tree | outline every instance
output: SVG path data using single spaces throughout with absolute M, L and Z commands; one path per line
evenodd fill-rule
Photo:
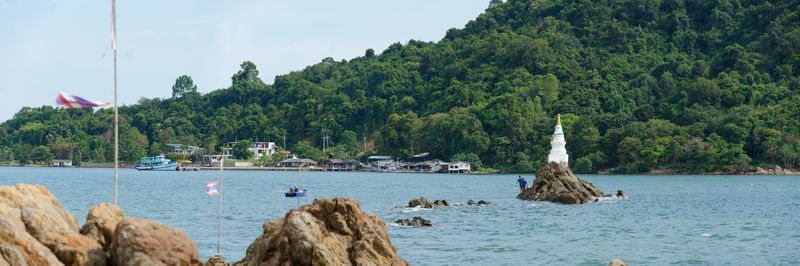
M 380 139 L 379 146 L 381 151 L 388 153 L 393 157 L 398 158 L 409 158 L 414 155 L 414 142 L 415 138 L 414 133 L 419 126 L 420 121 L 419 120 L 416 113 L 410 112 L 402 115 L 395 114 L 390 115 L 385 124 L 380 131 Z
M 252 146 L 252 141 L 250 140 L 241 140 L 234 145 L 233 150 L 233 156 L 238 159 L 244 160 L 248 160 L 254 156 L 253 152 L 248 149 Z
M 49 164 L 53 161 L 53 156 L 48 146 L 38 146 L 33 150 L 31 155 L 31 159 L 34 163 Z
M 315 161 L 321 161 L 324 156 L 322 151 L 314 147 L 310 143 L 303 141 L 299 141 L 293 146 L 293 151 L 298 157 L 303 158 L 310 158 Z
M 0 162 L 10 162 L 14 160 L 13 152 L 11 148 L 9 147 L 4 146 L 0 146 Z
M 260 83 L 261 81 L 259 77 L 258 78 L 259 72 L 255 64 L 249 61 L 245 61 L 240 65 L 241 69 L 235 74 L 231 78 L 234 85 L 247 82 L 254 83 Z
M 526 171 L 544 162 L 557 113 L 562 115 L 569 150 L 576 172 L 604 169 L 628 172 L 655 167 L 697 171 L 748 169 L 749 165 L 784 164 L 788 167 L 800 165 L 800 58 L 797 1 L 651 1 L 645 0 L 603 1 L 493 0 L 487 10 L 460 29 L 449 29 L 442 41 L 395 43 L 380 53 L 368 48 L 360 57 L 337 61 L 328 57 L 304 69 L 276 76 L 272 85 L 263 83 L 254 62 L 245 61 L 231 77 L 231 86 L 200 95 L 189 76 L 181 76 L 174 82 L 172 99 L 142 99 L 136 104 L 120 107 L 120 135 L 133 127 L 140 133 L 120 138 L 128 148 L 119 152 L 125 158 L 137 157 L 148 141 L 151 154 L 166 152 L 165 143 L 201 143 L 209 153 L 226 141 L 262 138 L 280 141 L 285 135 L 289 144 L 311 139 L 315 142 L 294 145 L 316 159 L 324 157 L 317 150 L 323 127 L 335 145 L 324 151 L 338 157 L 350 156 L 362 136 L 370 136 L 379 152 L 401 158 L 426 151 L 443 160 L 459 154 L 474 154 L 487 166 L 500 170 Z M 69 109 L 44 106 L 23 108 L 11 119 L 0 123 L 0 147 L 9 147 L 14 160 L 29 164 L 34 148 L 46 145 L 55 157 L 84 161 L 109 161 L 113 159 L 113 109 Z
M 191 77 L 187 75 L 183 75 L 178 77 L 172 87 L 172 98 L 196 97 L 200 96 L 197 90 L 197 86 L 193 82 Z

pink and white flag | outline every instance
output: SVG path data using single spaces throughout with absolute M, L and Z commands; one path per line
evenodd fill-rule
M 90 101 L 78 96 L 73 95 L 61 92 L 59 92 L 56 101 L 57 104 L 71 108 L 88 108 L 102 106 L 110 105 L 110 102 L 106 102 Z
M 220 182 L 218 181 L 213 181 L 215 182 L 211 182 L 207 183 L 206 188 L 206 193 L 209 195 L 216 195 L 219 193 L 216 187 L 216 185 Z

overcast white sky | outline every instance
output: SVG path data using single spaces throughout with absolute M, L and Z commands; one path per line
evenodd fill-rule
M 487 8 L 489 0 L 323 1 L 211 1 L 203 0 L 189 1 L 119 0 L 117 6 L 119 104 L 135 104 L 140 98 L 171 97 L 171 86 L 179 75 L 190 75 L 203 93 L 230 86 L 230 78 L 245 60 L 253 61 L 259 69 L 262 80 L 271 84 L 275 76 L 302 69 L 328 56 L 338 60 L 362 56 L 367 48 L 373 48 L 378 54 L 393 43 L 410 40 L 439 41 L 450 27 L 461 28 Z M 113 52 L 110 48 L 110 1 L 0 0 L 0 110 L 0 121 L 8 120 L 24 106 L 54 105 L 57 92 L 62 91 L 98 101 L 113 101 Z

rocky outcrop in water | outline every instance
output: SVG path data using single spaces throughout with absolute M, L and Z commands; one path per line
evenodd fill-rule
M 425 197 L 419 197 L 421 198 L 409 200 L 408 207 L 412 208 L 415 207 L 432 208 L 435 206 L 427 200 Z
M 118 224 L 109 250 L 112 262 L 118 265 L 201 265 L 197 246 L 188 236 L 185 232 L 165 225 L 160 222 L 133 217 L 125 217 Z
M 435 206 L 443 206 L 448 207 L 452 205 L 446 200 L 435 200 L 433 204 Z
M 471 206 L 495 206 L 497 205 L 493 203 L 488 201 L 480 200 L 477 202 L 476 202 L 472 200 L 468 200 L 466 204 L 466 205 Z
M 0 186 L 0 265 L 106 265 L 106 259 L 101 245 L 93 239 L 79 233 L 78 220 L 74 215 L 64 210 L 58 200 L 43 186 L 19 184 L 13 187 L 7 186 Z
M 435 200 L 432 204 L 427 198 L 423 197 L 419 197 L 421 198 L 409 200 L 408 207 L 412 208 L 417 207 L 430 208 L 434 208 L 440 206 L 451 206 L 451 204 L 446 200 Z
M 406 261 L 398 257 L 396 247 L 391 243 L 385 222 L 376 216 L 363 213 L 359 201 L 344 198 L 324 199 L 318 198 L 310 205 L 306 205 L 290 211 L 284 217 L 274 221 L 263 223 L 263 233 L 248 248 L 245 257 L 233 265 L 409 265 Z
M 516 196 L 520 199 L 542 201 L 548 201 L 567 204 L 581 204 L 593 202 L 593 197 L 603 197 L 603 192 L 596 188 L 590 183 L 584 180 L 577 178 L 565 164 L 555 162 L 551 162 L 540 169 L 536 172 L 536 178 L 533 183 L 532 187 L 525 190 Z
M 87 223 L 79 230 L 77 218 L 63 208 L 57 199 L 44 186 L 19 184 L 14 187 L 0 186 L 0 265 L 191 265 L 201 265 L 196 244 L 183 232 L 156 222 L 138 218 L 126 217 L 117 206 L 105 203 L 91 208 L 87 217 Z
M 394 222 L 398 224 L 402 226 L 419 227 L 433 227 L 433 225 L 431 221 L 418 216 L 414 216 L 411 220 L 407 219 L 400 219 Z

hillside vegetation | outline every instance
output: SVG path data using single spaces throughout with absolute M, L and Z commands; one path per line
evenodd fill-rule
M 142 99 L 137 104 L 120 108 L 121 157 L 130 162 L 143 155 L 163 153 L 166 142 L 199 145 L 214 153 L 226 141 L 245 140 L 282 142 L 284 135 L 291 151 L 318 159 L 333 153 L 335 157 L 355 157 L 364 137 L 375 144 L 374 152 L 404 159 L 422 151 L 442 159 L 463 159 L 488 168 L 515 171 L 532 171 L 545 163 L 556 114 L 562 114 L 572 169 L 584 173 L 608 169 L 617 172 L 637 172 L 658 169 L 699 172 L 734 169 L 745 170 L 764 165 L 799 166 L 800 146 L 800 1 L 694 0 L 513 0 L 493 5 L 462 29 L 452 29 L 437 43 L 410 40 L 405 44 L 395 43 L 379 54 L 368 48 L 363 57 L 339 61 L 328 58 L 301 71 L 275 77 L 271 86 L 262 81 L 254 64 L 246 61 L 232 77 L 231 87 L 200 95 L 190 77 L 177 78 L 171 99 Z M 70 158 L 81 161 L 110 161 L 113 157 L 112 110 L 71 110 L 46 107 L 25 108 L 0 126 L 0 161 L 34 162 L 55 158 Z M 328 151 L 320 151 L 323 135 L 329 135 L 332 144 Z

